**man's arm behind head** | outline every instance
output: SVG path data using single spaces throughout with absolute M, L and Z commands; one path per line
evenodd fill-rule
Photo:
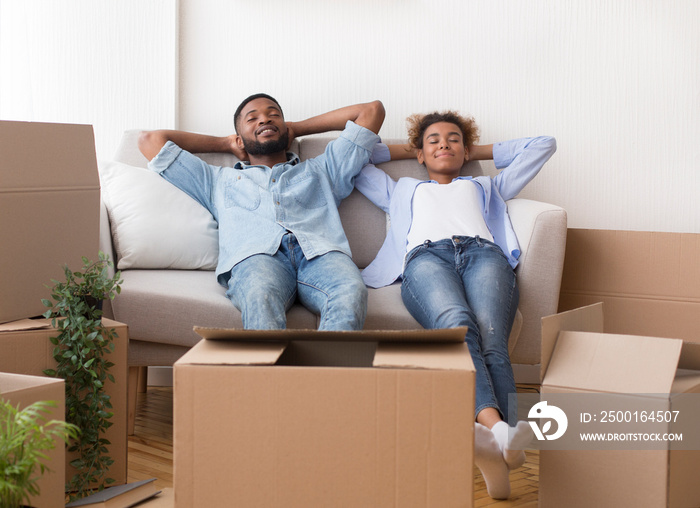
M 370 102 L 358 104 L 341 108 L 298 122 L 288 122 L 292 127 L 295 136 L 301 136 L 343 130 L 348 120 L 368 129 L 377 134 L 382 126 L 385 116 L 385 112 L 383 104 L 378 100 Z
M 176 144 L 181 148 L 191 153 L 202 153 L 215 152 L 232 153 L 240 158 L 246 155 L 244 151 L 238 150 L 235 141 L 236 135 L 226 136 L 220 137 L 174 130 L 158 130 L 154 131 L 145 131 L 139 134 L 138 145 L 139 149 L 149 161 L 153 159 L 167 142 L 171 141 Z

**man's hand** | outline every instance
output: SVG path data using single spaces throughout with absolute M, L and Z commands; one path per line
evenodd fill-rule
M 297 137 L 294 125 L 294 122 L 286 122 L 286 126 L 288 131 L 289 141 L 287 147 L 288 150 L 291 146 L 295 138 Z
M 240 161 L 248 161 L 249 159 L 248 155 L 244 148 L 242 148 L 243 143 L 239 135 L 235 134 L 231 134 L 228 138 L 230 146 L 230 152 L 237 157 Z

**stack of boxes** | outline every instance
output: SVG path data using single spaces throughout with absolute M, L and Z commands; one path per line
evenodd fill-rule
M 0 373 L 0 391 L 3 397 L 23 407 L 37 400 L 57 400 L 61 406 L 50 417 L 62 419 L 65 407 L 63 382 L 43 377 L 43 370 L 55 367 L 49 337 L 58 335 L 47 320 L 36 318 L 47 310 L 40 301 L 50 296 L 51 279 L 64 280 L 63 266 L 67 265 L 73 270 L 80 269 L 82 256 L 97 260 L 100 191 L 92 126 L 0 121 L 0 153 L 3 159 L 0 169 L 0 236 L 2 243 L 0 254 L 0 372 L 22 374 L 18 377 Z M 114 415 L 105 437 L 111 442 L 108 453 L 115 460 L 108 473 L 118 484 L 126 482 L 127 462 L 126 407 L 127 359 L 127 325 L 104 319 L 105 326 L 116 329 L 118 336 L 110 360 L 116 365 L 110 370 L 117 383 L 107 383 L 106 391 L 111 397 Z M 64 483 L 75 473 L 68 463 L 76 457 L 66 457 L 63 443 L 58 443 L 49 465 L 54 472 L 42 478 L 41 498 L 33 500 L 33 506 L 44 508 L 64 506 Z

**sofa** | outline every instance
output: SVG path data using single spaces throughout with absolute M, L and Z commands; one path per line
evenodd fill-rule
M 99 163 L 102 194 L 100 225 L 100 249 L 114 259 L 123 279 L 121 293 L 105 307 L 106 315 L 127 324 L 129 332 L 130 410 L 132 421 L 136 393 L 135 388 L 139 367 L 170 366 L 200 339 L 192 326 L 238 328 L 242 326 L 240 313 L 225 296 L 225 289 L 217 283 L 213 270 L 216 264 L 216 225 L 209 213 L 188 196 L 146 168 L 147 161 L 137 148 L 138 130 L 125 131 L 113 161 Z M 520 302 L 509 345 L 517 383 L 539 383 L 540 343 L 540 319 L 557 311 L 567 232 L 567 214 L 560 206 L 518 198 L 508 202 L 509 213 L 523 253 L 516 271 L 520 292 Z M 385 214 L 356 190 L 341 203 L 339 211 L 355 262 L 361 269 L 371 262 L 382 244 L 389 224 Z M 400 282 L 387 287 L 369 290 L 368 307 L 365 329 L 413 329 L 421 327 L 404 308 L 400 294 Z M 426 177 L 426 170 L 414 160 L 386 162 L 378 166 L 396 179 L 402 176 Z M 319 155 L 332 137 L 312 137 L 295 140 L 291 149 L 305 159 Z M 319 318 L 298 304 L 287 313 L 288 328 L 316 329 Z M 467 162 L 462 169 L 462 175 L 497 174 L 493 162 Z M 237 160 L 232 154 L 199 154 L 208 163 L 231 167 Z M 384 140 L 390 143 L 406 140 Z

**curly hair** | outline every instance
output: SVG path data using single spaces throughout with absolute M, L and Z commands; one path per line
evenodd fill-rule
M 469 116 L 465 117 L 454 111 L 434 112 L 427 114 L 414 114 L 407 118 L 408 130 L 408 140 L 410 145 L 414 148 L 419 149 L 423 149 L 423 139 L 425 132 L 431 125 L 441 122 L 446 122 L 451 123 L 459 127 L 462 133 L 465 147 L 469 148 L 477 142 L 479 138 L 479 129 L 473 117 Z

